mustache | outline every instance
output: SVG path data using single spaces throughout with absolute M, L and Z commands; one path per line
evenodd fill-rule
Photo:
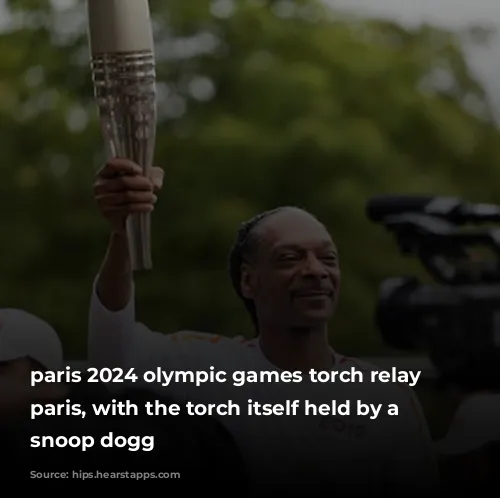
M 330 286 L 317 285 L 315 286 L 306 286 L 291 290 L 292 297 L 304 296 L 325 295 L 332 297 L 335 295 L 335 289 Z

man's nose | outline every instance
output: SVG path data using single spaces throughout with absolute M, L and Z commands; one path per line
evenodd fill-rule
M 324 264 L 314 255 L 309 255 L 304 262 L 303 272 L 304 276 L 313 276 L 317 278 L 325 278 L 328 276 L 328 272 Z

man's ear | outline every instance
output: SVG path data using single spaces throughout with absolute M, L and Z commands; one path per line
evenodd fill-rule
M 254 279 L 253 270 L 251 266 L 247 263 L 243 263 L 241 267 L 241 279 L 240 284 L 241 288 L 241 292 L 244 298 L 249 299 L 253 299 Z

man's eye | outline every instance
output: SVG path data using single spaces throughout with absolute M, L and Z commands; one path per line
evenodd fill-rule
M 294 261 L 298 259 L 298 255 L 290 253 L 286 253 L 288 254 L 283 254 L 278 257 L 278 260 L 281 261 Z

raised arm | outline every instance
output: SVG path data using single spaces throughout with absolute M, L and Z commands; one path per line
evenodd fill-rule
M 187 370 L 208 369 L 212 366 L 226 365 L 228 360 L 227 350 L 235 347 L 236 342 L 207 334 L 184 331 L 166 335 L 151 330 L 136 320 L 135 308 L 134 282 L 126 232 L 126 218 L 131 213 L 152 211 L 156 199 L 155 190 L 161 188 L 163 174 L 159 168 L 153 168 L 151 180 L 141 176 L 139 167 L 127 160 L 118 159 L 110 162 L 99 172 L 94 188 L 94 193 L 101 215 L 111 225 L 111 233 L 106 254 L 93 287 L 89 314 L 88 355 L 91 366 L 98 368 L 134 368 L 139 372 L 160 367 L 166 371 L 181 369 Z M 175 382 L 169 388 L 175 387 Z
M 154 168 L 152 180 L 142 176 L 140 168 L 132 162 L 124 159 L 116 159 L 107 163 L 98 173 L 94 188 L 94 195 L 102 217 L 108 222 L 112 229 L 106 254 L 92 292 L 89 317 L 88 350 L 90 363 L 94 366 L 100 368 L 115 366 L 125 368 L 132 360 L 131 352 L 135 350 L 135 321 L 133 276 L 126 233 L 126 219 L 131 213 L 152 212 L 156 200 L 155 189 L 160 189 L 163 177 L 160 168 Z M 143 345 L 149 339 L 144 335 L 141 339 Z

